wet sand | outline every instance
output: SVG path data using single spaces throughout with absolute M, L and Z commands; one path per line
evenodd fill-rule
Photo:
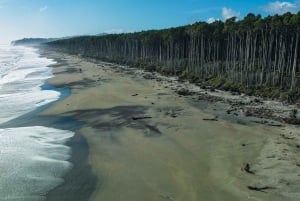
M 52 67 L 55 77 L 48 80 L 49 84 L 59 87 L 66 87 L 71 89 L 71 95 L 40 114 L 46 116 L 58 116 L 72 118 L 83 123 L 76 131 L 86 139 L 88 150 L 87 162 L 97 180 L 86 180 L 84 173 L 65 178 L 67 187 L 84 192 L 85 185 L 78 186 L 75 179 L 91 182 L 96 181 L 95 188 L 90 197 L 89 201 L 117 201 L 164 200 L 205 201 L 220 200 L 224 201 L 247 200 L 271 200 L 275 201 L 284 200 L 298 200 L 299 184 L 299 168 L 297 168 L 298 159 L 290 157 L 288 161 L 294 165 L 294 172 L 287 174 L 295 180 L 288 179 L 286 175 L 277 173 L 284 170 L 287 164 L 276 167 L 276 164 L 269 168 L 274 172 L 270 175 L 264 168 L 271 164 L 270 160 L 265 160 L 268 154 L 274 152 L 280 152 L 280 145 L 270 146 L 270 142 L 277 142 L 283 132 L 281 128 L 270 127 L 263 125 L 239 124 L 226 120 L 210 121 L 202 120 L 214 118 L 214 114 L 192 103 L 191 98 L 181 97 L 172 90 L 156 80 L 144 79 L 141 75 L 119 68 L 112 64 L 97 62 L 90 62 L 75 56 L 48 51 L 43 53 L 48 57 L 56 59 L 59 63 Z M 56 196 L 54 200 L 71 200 L 63 192 L 56 189 L 48 197 Z M 249 187 L 271 187 L 262 191 L 250 190 Z M 250 172 L 255 171 L 253 175 L 244 170 L 245 165 L 250 163 Z M 73 159 L 80 155 L 80 151 L 74 151 Z M 282 179 L 287 179 L 290 185 L 282 184 Z

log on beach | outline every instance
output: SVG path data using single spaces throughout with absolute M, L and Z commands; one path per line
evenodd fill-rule
M 144 116 L 140 117 L 132 117 L 132 120 L 139 120 L 146 119 L 150 119 L 153 117 L 147 116 Z
M 252 186 L 248 186 L 248 189 L 251 190 L 262 192 L 266 192 L 265 193 L 267 192 L 264 190 L 274 189 L 276 188 L 268 186 L 260 187 Z

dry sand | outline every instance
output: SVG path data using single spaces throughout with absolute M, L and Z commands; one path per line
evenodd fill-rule
M 59 64 L 54 66 L 53 71 L 56 77 L 49 79 L 50 84 L 60 87 L 68 87 L 72 90 L 70 96 L 54 105 L 42 113 L 42 115 L 59 115 L 74 118 L 85 123 L 78 132 L 85 137 L 89 146 L 89 152 L 88 161 L 98 179 L 96 189 L 90 197 L 90 201 L 165 201 L 228 201 L 253 200 L 260 201 L 299 200 L 300 184 L 300 160 L 298 156 L 300 148 L 299 133 L 296 127 L 285 126 L 280 128 L 249 124 L 238 124 L 220 119 L 216 121 L 205 121 L 204 118 L 211 118 L 215 116 L 203 110 L 191 103 L 191 98 L 180 97 L 160 81 L 144 79 L 141 73 L 120 68 L 113 64 L 90 62 L 77 57 L 59 53 L 47 52 L 47 56 L 58 60 Z M 255 187 L 270 187 L 262 191 L 249 190 L 248 186 Z M 254 174 L 247 173 L 244 168 L 248 162 Z

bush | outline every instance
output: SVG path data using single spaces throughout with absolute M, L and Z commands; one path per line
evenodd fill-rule
M 207 83 L 213 86 L 213 87 L 220 88 L 226 83 L 226 79 L 224 77 L 218 76 L 217 77 L 213 77 L 209 79 L 208 79 Z

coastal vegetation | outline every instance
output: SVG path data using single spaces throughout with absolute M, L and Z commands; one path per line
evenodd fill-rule
M 23 39 L 12 41 L 11 44 L 14 45 L 18 46 L 19 45 L 32 46 L 41 44 L 54 41 L 59 39 L 55 38 L 23 38 Z
M 179 76 L 200 84 L 209 84 L 217 88 L 274 98 L 295 102 L 299 101 L 300 93 L 299 85 L 300 81 L 300 13 L 294 14 L 288 12 L 284 14 L 264 17 L 260 15 L 248 14 L 243 20 L 237 20 L 234 16 L 224 22 L 218 21 L 211 23 L 201 22 L 179 27 L 160 30 L 152 30 L 133 33 L 115 34 L 100 36 L 84 36 L 50 42 L 48 46 L 73 54 L 96 59 L 125 64 L 151 71 L 156 71 L 166 74 Z

